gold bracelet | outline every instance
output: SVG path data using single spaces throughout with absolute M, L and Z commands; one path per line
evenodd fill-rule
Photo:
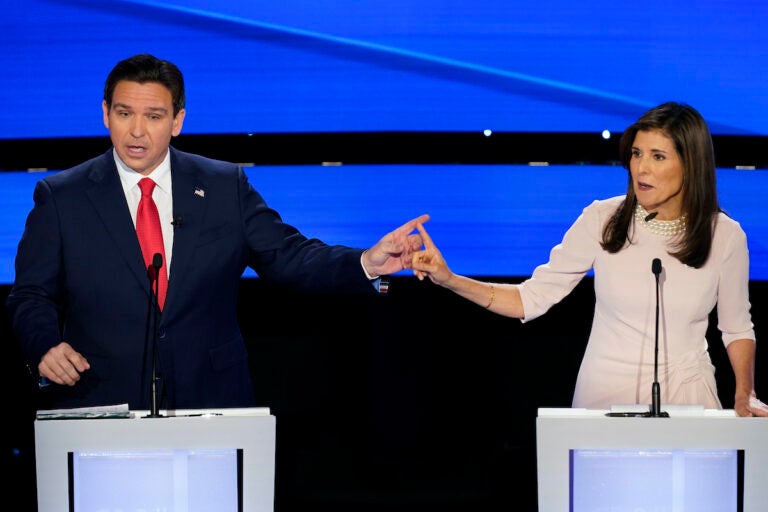
M 495 295 L 495 288 L 493 284 L 491 284 L 490 287 L 490 299 L 488 304 L 485 309 L 489 309 L 492 305 L 494 301 Z

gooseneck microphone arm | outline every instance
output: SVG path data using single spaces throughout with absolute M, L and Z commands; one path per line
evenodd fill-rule
M 658 362 L 659 340 L 659 306 L 660 302 L 659 289 L 659 278 L 662 268 L 661 260 L 658 257 L 652 260 L 652 271 L 655 277 L 656 287 L 655 329 L 654 365 L 654 380 L 652 386 L 652 402 L 649 417 L 668 417 L 668 413 L 660 411 L 660 385 L 658 379 Z
M 151 265 L 147 268 L 150 281 L 150 296 L 147 326 L 148 340 L 151 344 L 152 371 L 150 388 L 151 396 L 151 409 L 149 414 L 144 417 L 152 418 L 163 417 L 159 412 L 158 399 L 158 388 L 157 384 L 159 380 L 157 365 L 157 343 L 158 311 L 158 301 L 159 282 L 158 278 L 160 269 L 163 263 L 163 259 L 161 253 L 154 253 Z

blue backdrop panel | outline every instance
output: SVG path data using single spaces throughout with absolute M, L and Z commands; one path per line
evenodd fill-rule
M 548 259 L 549 252 L 580 213 L 592 200 L 623 194 L 626 188 L 627 174 L 621 166 L 434 165 L 355 165 L 329 166 L 311 165 L 307 166 L 259 166 L 246 168 L 252 184 L 283 217 L 307 235 L 332 243 L 368 248 L 388 231 L 422 213 L 432 215 L 426 227 L 455 272 L 481 276 L 526 276 Z M 743 227 L 748 237 L 751 261 L 750 275 L 753 280 L 768 280 L 768 172 L 721 169 L 717 171 L 721 204 Z M 26 216 L 32 205 L 32 193 L 35 182 L 49 173 L 0 172 L 0 283 L 10 283 L 13 279 L 13 261 Z M 245 276 L 256 275 L 249 270 Z
M 13 0 L 5 2 L 0 30 L 0 139 L 103 136 L 99 105 L 105 76 L 118 60 L 145 51 L 179 64 L 187 79 L 190 112 L 185 128 L 187 134 L 409 131 L 597 132 L 622 130 L 649 107 L 670 99 L 688 102 L 705 114 L 716 134 L 768 134 L 768 99 L 764 86 L 768 72 L 768 3 L 750 0 L 652 1 L 629 5 L 618 2 L 421 0 L 392 0 L 385 3 L 368 0 L 284 0 L 277 2 L 186 0 Z

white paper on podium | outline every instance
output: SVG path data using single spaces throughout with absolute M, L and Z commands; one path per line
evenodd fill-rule
M 36 419 L 40 420 L 59 419 L 85 419 L 108 418 L 130 418 L 131 414 L 128 403 L 114 405 L 64 409 L 37 410 Z

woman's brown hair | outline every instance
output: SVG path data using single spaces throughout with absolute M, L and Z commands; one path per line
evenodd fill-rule
M 713 235 L 715 214 L 721 212 L 716 189 L 716 171 L 714 149 L 709 128 L 700 113 L 689 105 L 675 102 L 668 102 L 651 109 L 625 130 L 620 141 L 620 160 L 628 172 L 628 185 L 625 199 L 604 226 L 601 247 L 612 254 L 618 252 L 627 244 L 632 242 L 630 232 L 637 200 L 629 171 L 633 144 L 638 132 L 659 130 L 672 140 L 683 165 L 682 213 L 686 218 L 686 229 L 681 237 L 675 244 L 670 254 L 686 265 L 696 268 L 703 266 L 709 257 Z

